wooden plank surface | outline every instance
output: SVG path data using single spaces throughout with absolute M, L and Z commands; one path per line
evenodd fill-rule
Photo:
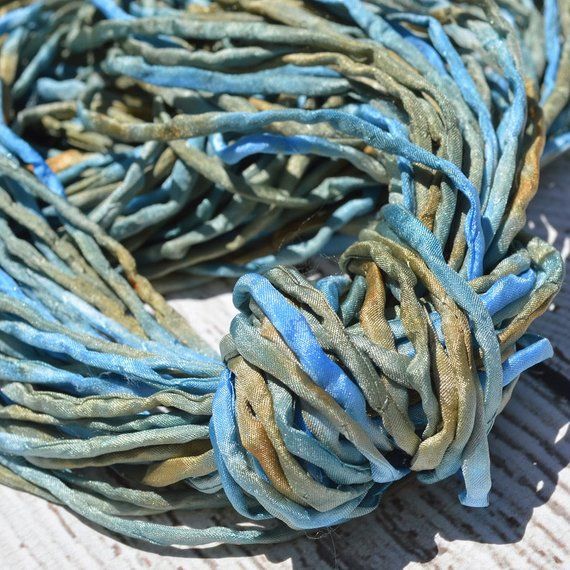
M 493 467 L 493 490 L 489 509 L 464 509 L 455 498 L 460 484 L 452 479 L 430 487 L 409 479 L 390 489 L 377 512 L 337 528 L 304 536 L 290 543 L 247 548 L 227 546 L 205 550 L 162 549 L 132 540 L 125 541 L 89 525 L 65 509 L 8 488 L 0 488 L 0 568 L 13 569 L 152 568 L 163 569 L 196 568 L 331 568 L 350 569 L 451 568 L 455 569 L 494 568 L 570 568 L 570 444 L 568 436 L 570 377 L 570 290 L 567 284 L 551 310 L 534 326 L 534 330 L 550 337 L 555 347 L 555 358 L 522 377 L 512 399 L 496 423 L 490 439 Z M 570 250 L 570 157 L 548 167 L 543 174 L 541 189 L 528 217 L 532 231 L 554 243 L 567 257 Z M 235 313 L 227 287 L 219 283 L 203 294 L 170 300 L 208 341 L 216 345 Z M 183 514 L 155 517 L 157 523 L 200 526 L 232 522 L 232 513 L 224 511 Z

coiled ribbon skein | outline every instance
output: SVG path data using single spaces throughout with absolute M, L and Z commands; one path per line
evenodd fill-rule
M 488 434 L 524 370 L 553 354 L 549 341 L 526 330 L 548 308 L 564 277 L 564 263 L 553 247 L 525 232 L 525 210 L 538 188 L 540 166 L 563 154 L 570 145 L 570 1 L 323 0 L 113 1 L 45 0 L 8 2 L 0 11 L 0 66 L 2 117 L 0 128 L 0 481 L 63 505 L 109 530 L 162 545 L 272 542 L 362 516 L 377 508 L 386 487 L 410 474 L 429 484 L 457 474 L 461 503 L 474 507 L 487 506 L 491 485 Z M 202 284 L 216 277 L 238 278 L 233 297 L 239 312 L 216 354 L 159 293 Z M 225 506 L 234 508 L 248 526 L 196 528 L 164 526 L 142 515 Z M 312 281 L 293 268 L 318 253 L 341 254 L 339 274 Z

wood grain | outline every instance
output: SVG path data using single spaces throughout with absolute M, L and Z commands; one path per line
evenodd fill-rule
M 443 568 L 464 569 L 481 568 L 570 568 L 570 481 L 568 432 L 570 379 L 570 291 L 567 283 L 552 309 L 534 326 L 534 330 L 550 337 L 555 347 L 555 358 L 522 377 L 511 401 L 497 422 L 491 436 L 494 485 L 489 509 L 464 509 L 455 498 L 460 486 L 456 479 L 432 486 L 421 485 L 411 478 L 392 488 L 376 513 L 337 528 L 299 538 L 292 543 L 248 548 L 227 546 L 204 550 L 159 549 L 136 541 L 123 541 L 84 522 L 66 510 L 12 489 L 0 488 L 0 499 L 3 506 L 0 516 L 0 568 L 14 569 L 45 568 L 51 569 L 210 568 L 319 568 L 360 569 Z M 569 157 L 546 168 L 540 190 L 528 216 L 530 229 L 556 245 L 567 256 L 570 251 L 568 174 L 570 163 Z M 210 343 L 217 344 L 235 313 L 227 286 L 217 284 L 205 292 L 172 299 L 172 303 Z M 232 513 L 224 512 L 181 514 L 155 517 L 156 522 L 202 526 L 232 522 Z

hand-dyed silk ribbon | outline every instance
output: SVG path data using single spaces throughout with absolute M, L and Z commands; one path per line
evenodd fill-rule
M 459 474 L 463 505 L 486 506 L 491 486 L 488 434 L 524 370 L 552 355 L 550 342 L 526 330 L 549 306 L 564 278 L 564 263 L 552 246 L 524 232 L 526 207 L 538 189 L 539 168 L 570 148 L 570 1 L 446 0 L 226 0 L 210 1 L 15 0 L 0 9 L 0 73 L 3 114 L 0 126 L 0 482 L 64 505 L 111 531 L 163 545 L 270 542 L 349 520 L 375 510 L 386 487 L 413 472 L 426 484 Z M 221 356 L 210 349 L 159 293 L 200 285 L 215 277 L 238 278 L 233 299 L 239 311 L 221 345 Z M 163 525 L 141 516 L 229 505 L 250 524 L 196 529 Z M 343 272 L 311 282 L 294 268 L 316 254 L 337 255 Z

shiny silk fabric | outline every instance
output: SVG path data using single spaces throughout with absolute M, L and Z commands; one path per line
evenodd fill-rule
M 555 248 L 525 231 L 526 209 L 538 189 L 541 164 L 554 160 L 570 147 L 570 0 L 369 0 L 254 0 L 182 1 L 46 0 L 10 2 L 0 9 L 0 72 L 3 113 L 0 129 L 0 481 L 61 504 L 111 531 L 162 545 L 271 542 L 347 521 L 377 509 L 386 487 L 409 475 L 430 484 L 456 474 L 462 504 L 483 508 L 492 497 L 488 435 L 523 371 L 552 355 L 550 342 L 527 329 L 550 305 L 564 278 L 564 263 Z M 166 302 L 160 293 L 203 284 L 215 278 L 235 278 L 234 303 L 239 311 L 217 354 Z M 233 508 L 245 526 L 196 528 L 166 526 L 142 515 L 215 507 Z M 339 273 L 312 281 L 297 267 L 315 255 L 339 256 Z

